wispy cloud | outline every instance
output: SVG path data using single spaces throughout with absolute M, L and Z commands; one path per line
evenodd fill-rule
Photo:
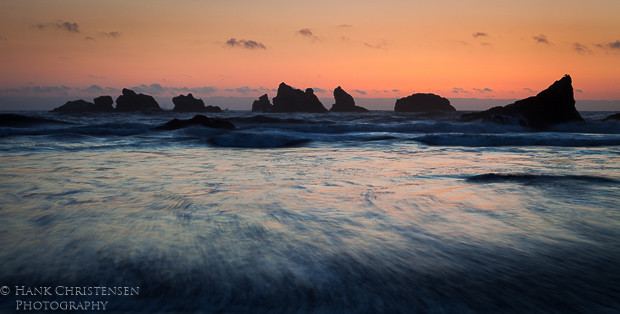
M 493 92 L 493 90 L 489 88 L 482 88 L 484 89 L 477 88 L 473 88 L 473 90 L 481 93 L 486 93 Z
M 618 41 L 608 43 L 607 46 L 608 48 L 613 49 L 620 49 L 620 40 L 616 40 Z
M 257 93 L 261 92 L 259 90 L 254 88 L 249 88 L 248 86 L 244 86 L 242 87 L 231 89 L 225 89 L 225 91 L 230 92 L 234 92 L 244 94 L 253 93 Z
M 575 42 L 571 45 L 573 45 L 573 49 L 577 52 L 581 54 L 591 54 L 593 53 L 587 46 L 577 42 Z
M 3 36 L 0 36 L 0 42 L 7 41 L 7 38 Z
M 356 89 L 352 90 L 352 91 L 362 95 L 366 95 L 367 93 L 366 91 L 357 89 Z
M 78 24 L 74 22 L 74 23 L 66 21 L 62 22 L 61 20 L 61 22 L 39 23 L 34 25 L 34 27 L 40 30 L 42 30 L 50 28 L 68 32 L 73 33 L 80 33 L 79 26 Z
M 86 36 L 84 39 L 84 40 L 89 41 L 95 41 L 95 38 L 94 38 L 90 36 Z
M 387 50 L 387 46 L 388 44 L 386 40 L 383 40 L 379 43 L 372 44 L 367 42 L 362 43 L 367 47 L 373 49 Z
M 350 24 L 349 24 L 341 24 L 337 26 L 340 28 L 350 28 L 354 26 Z
M 312 37 L 314 35 L 312 31 L 311 30 L 307 28 L 305 28 L 298 30 L 297 33 L 303 36 L 305 36 Z
M 583 90 L 579 89 L 575 89 L 575 92 L 582 93 L 583 93 Z
M 530 88 L 523 88 L 524 90 L 530 93 L 536 93 L 536 91 Z
M 121 37 L 122 35 L 122 33 L 114 31 L 112 32 L 100 32 L 99 35 L 103 37 L 111 38 L 116 39 Z
M 228 47 L 237 48 L 242 48 L 251 50 L 260 49 L 266 49 L 265 45 L 259 42 L 252 40 L 243 40 L 245 39 L 238 40 L 234 38 L 232 38 L 225 42 Z
M 489 36 L 488 33 L 484 32 L 477 32 L 471 35 L 475 38 L 482 37 L 487 37 Z
M 319 37 L 314 34 L 311 29 L 307 28 L 304 28 L 299 30 L 295 33 L 309 39 L 310 39 L 314 42 L 319 41 Z
M 471 92 L 466 90 L 462 88 L 460 88 L 454 87 L 452 91 L 452 93 L 457 94 L 471 94 Z
M 547 37 L 547 36 L 543 34 L 539 34 L 532 37 L 537 43 L 546 44 L 550 44 L 550 42 Z

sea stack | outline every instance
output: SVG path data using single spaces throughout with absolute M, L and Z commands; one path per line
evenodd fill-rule
M 494 107 L 482 112 L 471 113 L 462 115 L 461 119 L 465 121 L 470 121 L 480 119 L 493 122 L 502 123 L 508 123 L 515 122 L 521 125 L 537 129 L 543 129 L 551 125 L 561 123 L 579 121 L 584 121 L 577 110 L 576 111 L 571 77 L 567 73 L 565 76 L 535 96 L 520 100 L 505 106 Z
M 122 91 L 122 95 L 116 99 L 116 111 L 122 112 L 145 111 L 160 111 L 162 110 L 159 105 L 152 96 L 143 94 L 137 94 L 132 90 L 124 88 Z
M 252 105 L 252 112 L 269 112 L 271 111 L 273 106 L 269 100 L 268 96 L 269 95 L 265 94 L 261 96 L 260 95 L 259 99 L 254 101 Z
M 417 93 L 406 97 L 398 99 L 395 104 L 394 111 L 397 112 L 453 112 L 457 110 L 450 104 L 448 99 L 432 93 Z
M 208 112 L 217 113 L 222 111 L 219 106 L 209 106 L 205 107 L 204 101 L 201 99 L 195 99 L 191 92 L 186 96 L 181 94 L 181 95 L 172 98 L 173 103 L 175 106 L 172 111 L 175 112 Z
M 345 91 L 339 86 L 333 92 L 335 100 L 335 105 L 334 103 L 329 111 L 336 112 L 368 112 L 368 109 L 356 105 L 353 97 Z
M 82 99 L 73 101 L 68 101 L 63 105 L 52 110 L 52 112 L 71 113 L 87 113 L 110 112 L 114 111 L 112 96 L 101 96 L 94 99 L 94 103 L 88 102 Z
M 307 88 L 305 92 L 299 89 L 296 89 L 284 83 L 280 83 L 277 94 L 273 99 L 273 103 L 272 112 L 296 112 L 319 113 L 327 112 L 327 109 L 323 105 L 315 94 L 313 88 Z

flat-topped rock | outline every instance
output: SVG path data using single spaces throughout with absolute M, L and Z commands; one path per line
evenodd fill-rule
M 555 82 L 550 86 L 535 96 L 520 100 L 505 106 L 494 107 L 482 112 L 471 113 L 462 115 L 461 119 L 465 121 L 470 121 L 479 119 L 499 123 L 511 123 L 515 122 L 521 125 L 538 129 L 542 129 L 554 124 L 578 121 L 584 121 L 575 107 L 575 103 L 571 77 L 567 74 L 561 79 Z
M 406 97 L 398 99 L 395 104 L 394 111 L 397 112 L 453 112 L 457 110 L 450 104 L 448 99 L 432 93 L 417 93 Z
M 114 107 L 112 105 L 113 101 L 109 102 L 112 100 L 111 96 L 103 96 L 95 98 L 95 103 L 88 102 L 82 99 L 67 102 L 63 105 L 52 110 L 52 112 L 71 113 L 87 113 L 106 112 L 110 112 L 114 111 Z

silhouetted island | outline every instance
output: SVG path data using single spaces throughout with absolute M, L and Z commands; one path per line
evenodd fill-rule
M 145 111 L 161 111 L 162 109 L 153 97 L 149 95 L 141 94 L 143 93 L 137 94 L 132 90 L 123 88 L 122 93 L 123 94 L 116 99 L 116 107 L 115 111 L 122 112 Z
M 615 120 L 620 121 L 620 113 L 615 113 L 617 114 L 613 114 L 609 116 L 608 116 L 601 121 L 604 121 Z
M 539 129 L 547 127 L 554 124 L 577 121 L 584 121 L 576 109 L 571 78 L 567 73 L 563 78 L 555 82 L 550 86 L 535 96 L 520 100 L 505 106 L 494 107 L 482 112 L 470 113 L 462 115 L 461 119 L 465 121 L 470 121 L 479 119 L 499 123 L 511 123 L 516 122 L 521 125 Z
M 271 111 L 273 106 L 269 100 L 268 96 L 269 95 L 265 94 L 261 96 L 260 95 L 259 99 L 254 101 L 252 105 L 252 112 L 269 112 Z
M 82 99 L 67 102 L 63 105 L 52 110 L 52 112 L 69 113 L 87 113 L 110 112 L 114 112 L 113 101 L 112 96 L 101 96 L 94 99 L 94 103 L 88 102 Z
M 299 89 L 295 89 L 285 83 L 281 83 L 278 88 L 277 94 L 273 99 L 273 106 L 271 112 L 285 113 L 296 112 L 319 113 L 327 112 L 327 109 L 323 105 L 315 94 L 313 88 L 307 88 L 305 92 Z
M 345 91 L 339 86 L 333 92 L 335 100 L 335 104 L 333 104 L 330 110 L 332 112 L 366 112 L 370 111 L 365 108 L 356 105 L 353 97 Z
M 156 130 L 175 130 L 192 126 L 199 125 L 212 128 L 216 128 L 232 130 L 237 128 L 230 122 L 226 120 L 207 117 L 203 115 L 196 115 L 192 118 L 183 120 L 178 119 L 174 119 L 168 122 L 164 125 L 154 128 Z
M 432 93 L 417 93 L 406 97 L 398 99 L 395 104 L 394 111 L 397 112 L 453 112 L 457 110 L 450 104 L 448 99 Z
M 195 99 L 191 92 L 187 96 L 181 95 L 172 98 L 173 103 L 175 106 L 172 111 L 175 112 L 205 112 L 216 113 L 223 112 L 219 106 L 205 106 L 203 99 Z

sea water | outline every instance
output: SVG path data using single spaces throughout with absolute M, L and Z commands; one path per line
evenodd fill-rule
M 195 127 L 172 131 L 152 130 L 173 118 L 190 118 L 188 113 L 62 115 L 39 112 L 20 112 L 37 120 L 0 127 L 0 311 L 60 310 L 103 310 L 94 302 L 105 302 L 105 311 L 166 312 L 418 313 L 543 312 L 618 313 L 620 305 L 620 122 L 600 122 L 605 113 L 582 113 L 587 122 L 559 125 L 543 131 L 481 122 L 459 122 L 458 114 L 426 115 L 388 112 L 307 114 L 264 114 L 231 111 L 209 116 L 227 119 L 238 127 L 234 131 Z

